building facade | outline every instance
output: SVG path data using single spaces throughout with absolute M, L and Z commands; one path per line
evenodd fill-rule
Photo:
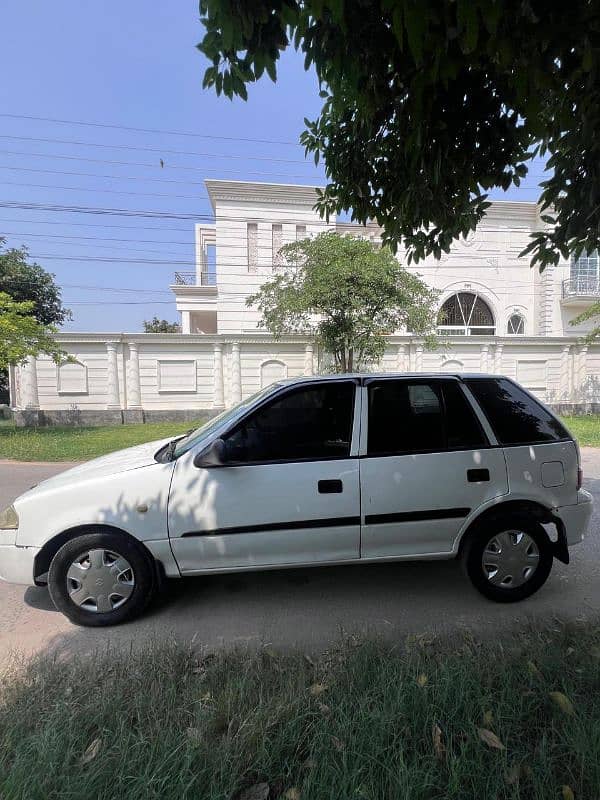
M 232 404 L 276 379 L 319 371 L 322 356 L 308 337 L 288 337 L 276 343 L 260 329 L 258 310 L 247 307 L 246 301 L 276 269 L 286 268 L 279 251 L 284 244 L 328 230 L 367 238 L 377 245 L 381 240 L 381 230 L 374 224 L 359 226 L 331 218 L 327 223 L 314 211 L 315 187 L 210 180 L 205 182 L 214 213 L 214 224 L 195 225 L 196 271 L 175 273 L 171 287 L 182 324 L 182 334 L 59 334 L 58 340 L 75 361 L 58 367 L 43 357 L 11 370 L 11 400 L 20 421 L 33 424 L 58 420 L 80 422 L 154 419 L 166 416 L 192 419 L 202 411 L 212 412 Z M 431 258 L 409 267 L 438 292 L 440 348 L 428 352 L 420 339 L 401 331 L 389 338 L 386 353 L 377 368 L 385 371 L 500 372 L 515 378 L 548 403 L 572 410 L 600 410 L 600 344 L 586 345 L 581 339 L 592 324 L 572 327 L 571 320 L 600 297 L 600 270 L 597 254 L 563 261 L 539 274 L 519 255 L 528 242 L 530 234 L 543 226 L 536 203 L 495 202 L 475 233 L 456 243 L 451 252 L 438 260 Z

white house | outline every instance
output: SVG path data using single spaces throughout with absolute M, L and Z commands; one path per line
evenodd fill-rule
M 279 251 L 283 244 L 327 230 L 366 237 L 377 244 L 382 233 L 376 224 L 361 226 L 331 219 L 327 223 L 314 211 L 315 187 L 247 182 L 209 180 L 205 182 L 214 213 L 214 224 L 196 224 L 196 272 L 176 272 L 171 286 L 182 323 L 182 334 L 59 334 L 58 340 L 77 362 L 58 367 L 43 357 L 11 371 L 12 400 L 19 421 L 36 423 L 64 419 L 83 422 L 151 419 L 164 416 L 189 418 L 230 405 L 264 385 L 286 375 L 310 374 L 319 369 L 319 353 L 310 338 L 295 336 L 276 342 L 258 327 L 259 312 L 246 306 L 246 300 L 282 263 Z M 450 254 L 409 266 L 439 293 L 439 330 L 448 346 L 427 352 L 419 338 L 400 331 L 390 338 L 380 370 L 500 372 L 512 376 L 550 403 L 573 410 L 600 410 L 600 345 L 585 345 L 581 339 L 587 328 L 568 324 L 581 311 L 600 298 L 600 267 L 597 253 L 548 268 L 541 275 L 518 255 L 528 242 L 530 233 L 544 226 L 536 203 L 494 202 L 475 234 L 455 244 Z

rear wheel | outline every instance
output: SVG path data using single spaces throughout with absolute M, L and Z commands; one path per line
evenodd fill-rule
M 55 606 L 73 622 L 80 625 L 97 627 L 117 624 L 138 616 L 145 608 L 153 595 L 156 584 L 154 566 L 151 559 L 141 545 L 125 535 L 111 532 L 96 532 L 83 535 L 69 541 L 58 550 L 51 563 L 48 576 L 48 588 Z
M 483 522 L 471 539 L 464 556 L 466 570 L 474 586 L 485 596 L 497 602 L 515 602 L 531 596 L 545 583 L 551 571 L 553 560 L 552 545 L 542 525 L 524 515 L 507 515 Z

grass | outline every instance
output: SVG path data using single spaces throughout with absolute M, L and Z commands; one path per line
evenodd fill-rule
M 0 458 L 24 461 L 78 461 L 93 458 L 117 450 L 150 441 L 177 435 L 193 427 L 195 423 L 176 423 L 172 422 L 96 427 L 62 427 L 18 428 L 10 421 L 1 420 L 0 425 Z M 600 415 L 563 417 L 563 421 L 583 446 L 600 446 Z M 195 425 L 202 424 L 201 419 Z
M 574 416 L 562 417 L 562 420 L 569 430 L 578 440 L 581 446 L 600 447 L 600 415 L 582 415 Z
M 135 445 L 176 435 L 202 424 L 202 419 L 195 423 L 156 423 L 93 427 L 62 427 L 18 428 L 11 422 L 0 424 L 0 458 L 24 461 L 82 461 Z
M 515 640 L 509 648 L 464 640 L 445 646 L 422 638 L 395 649 L 374 642 L 354 643 L 328 653 L 314 662 L 301 654 L 282 656 L 270 649 L 202 657 L 178 646 L 158 646 L 142 651 L 71 659 L 42 657 L 2 676 L 0 704 L 0 794 L 4 800 L 89 797 L 138 799 L 269 800 L 396 800 L 470 800 L 474 798 L 594 798 L 600 795 L 600 693 L 598 689 L 600 631 L 558 628 Z

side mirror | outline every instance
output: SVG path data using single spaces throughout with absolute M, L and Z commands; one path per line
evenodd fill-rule
M 221 439 L 217 438 L 205 449 L 196 455 L 193 462 L 195 467 L 202 468 L 224 466 L 227 462 L 225 442 Z

